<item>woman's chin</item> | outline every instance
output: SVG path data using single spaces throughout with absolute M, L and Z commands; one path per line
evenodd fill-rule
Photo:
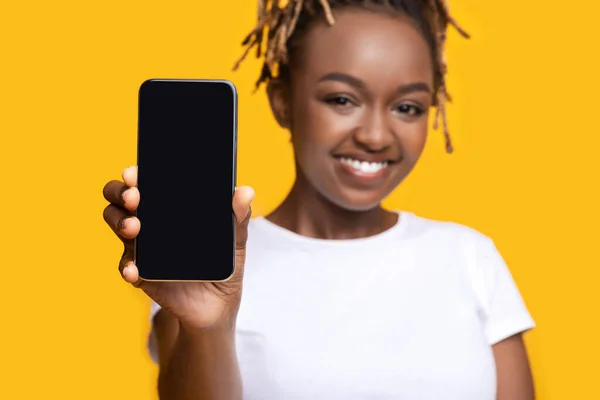
M 372 191 L 356 190 L 343 190 L 334 195 L 328 196 L 330 201 L 331 201 L 339 207 L 345 210 L 353 212 L 365 212 L 370 211 L 379 207 L 386 196 L 383 194 Z

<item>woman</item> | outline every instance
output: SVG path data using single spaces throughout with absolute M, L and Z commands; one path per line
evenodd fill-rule
M 418 162 L 427 138 L 429 109 L 435 105 L 442 118 L 445 97 L 443 48 L 446 24 L 454 24 L 441 0 L 367 1 L 294 1 L 267 8 L 261 0 L 258 26 L 245 40 L 249 50 L 256 47 L 266 59 L 258 84 L 265 83 L 275 119 L 291 132 L 297 170 L 295 184 L 282 204 L 267 216 L 250 220 L 253 189 L 238 187 L 232 203 L 238 223 L 236 275 L 227 283 L 162 283 L 138 282 L 138 271 L 132 260 L 132 242 L 143 223 L 130 215 L 139 202 L 135 166 L 124 171 L 123 182 L 109 182 L 103 191 L 109 203 L 104 218 L 126 245 L 120 268 L 123 278 L 143 290 L 153 301 L 150 352 L 160 366 L 159 387 L 160 399 L 360 399 L 511 400 L 534 399 L 532 378 L 521 334 L 535 326 L 507 268 L 491 240 L 476 231 L 454 223 L 429 220 L 407 212 L 387 211 L 380 206 L 383 199 L 400 184 Z M 444 125 L 449 152 L 452 148 Z

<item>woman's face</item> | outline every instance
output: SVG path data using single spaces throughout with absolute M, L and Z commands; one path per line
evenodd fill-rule
M 333 27 L 322 23 L 315 24 L 305 32 L 300 45 L 300 51 L 290 75 L 289 90 L 271 90 L 270 95 L 273 108 L 280 121 L 291 130 L 298 175 L 308 186 L 333 203 L 347 210 L 364 211 L 376 207 L 412 170 L 422 152 L 426 141 L 429 109 L 431 105 L 433 85 L 433 67 L 428 44 L 413 23 L 403 16 L 350 8 L 338 12 Z

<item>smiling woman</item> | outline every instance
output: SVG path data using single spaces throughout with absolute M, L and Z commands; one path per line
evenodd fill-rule
M 443 53 L 447 23 L 453 23 L 464 35 L 468 36 L 449 16 L 447 7 L 437 0 L 425 1 L 374 1 L 288 2 L 284 8 L 272 7 L 267 12 L 262 1 L 258 25 L 244 41 L 248 46 L 241 60 L 256 46 L 258 54 L 264 53 L 265 61 L 257 85 L 266 82 L 274 113 L 280 124 L 291 130 L 297 165 L 328 199 L 348 209 L 359 210 L 371 208 L 394 189 L 413 168 L 423 149 L 427 135 L 428 109 L 437 104 L 438 117 L 443 118 L 447 149 L 451 153 L 452 147 L 445 119 L 444 104 L 447 98 L 445 79 L 446 67 Z M 328 160 L 317 156 L 324 151 L 336 156 L 334 162 L 326 166 L 316 160 Z M 371 174 L 368 162 L 386 163 L 386 168 Z M 329 139 L 329 149 L 312 147 L 322 143 L 320 137 Z M 381 29 L 373 30 L 370 25 L 382 23 Z M 341 158 L 351 159 L 351 163 L 338 163 Z M 353 143 L 343 140 L 352 137 Z
M 269 215 L 250 220 L 250 203 L 254 195 L 250 187 L 238 188 L 232 203 L 239 223 L 235 277 L 224 283 L 173 283 L 139 282 L 137 270 L 131 259 L 130 240 L 137 235 L 140 223 L 122 223 L 139 202 L 135 167 L 124 171 L 124 182 L 111 182 L 104 192 L 111 205 L 109 223 L 125 241 L 126 251 L 120 263 L 125 280 L 143 289 L 152 299 L 152 330 L 148 349 L 160 367 L 159 390 L 163 399 L 373 399 L 516 400 L 534 398 L 533 383 L 521 334 L 535 326 L 508 269 L 492 240 L 467 226 L 424 218 L 407 211 L 385 210 L 380 203 L 410 174 L 420 157 L 427 139 L 429 110 L 434 107 L 445 122 L 444 105 L 447 98 L 443 52 L 447 24 L 455 25 L 442 0 L 364 1 L 295 0 L 280 8 L 277 1 L 259 2 L 259 24 L 246 39 L 247 51 L 256 47 L 265 62 L 257 84 L 265 83 L 273 114 L 280 125 L 290 131 L 296 163 L 296 180 L 286 199 Z M 452 149 L 445 123 L 448 152 Z

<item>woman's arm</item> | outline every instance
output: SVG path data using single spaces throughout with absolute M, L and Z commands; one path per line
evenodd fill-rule
M 227 326 L 221 326 L 203 330 L 188 329 L 182 326 L 177 319 L 165 310 L 160 310 L 154 318 L 153 328 L 158 352 L 160 369 L 158 386 L 159 398 L 163 400 L 200 400 L 204 399 L 217 400 L 242 400 L 242 384 L 235 349 L 235 324 L 231 323 Z
M 493 345 L 493 350 L 496 364 L 498 380 L 498 391 L 497 400 L 535 400 L 535 394 L 534 385 L 527 353 L 521 333 L 512 336 Z

